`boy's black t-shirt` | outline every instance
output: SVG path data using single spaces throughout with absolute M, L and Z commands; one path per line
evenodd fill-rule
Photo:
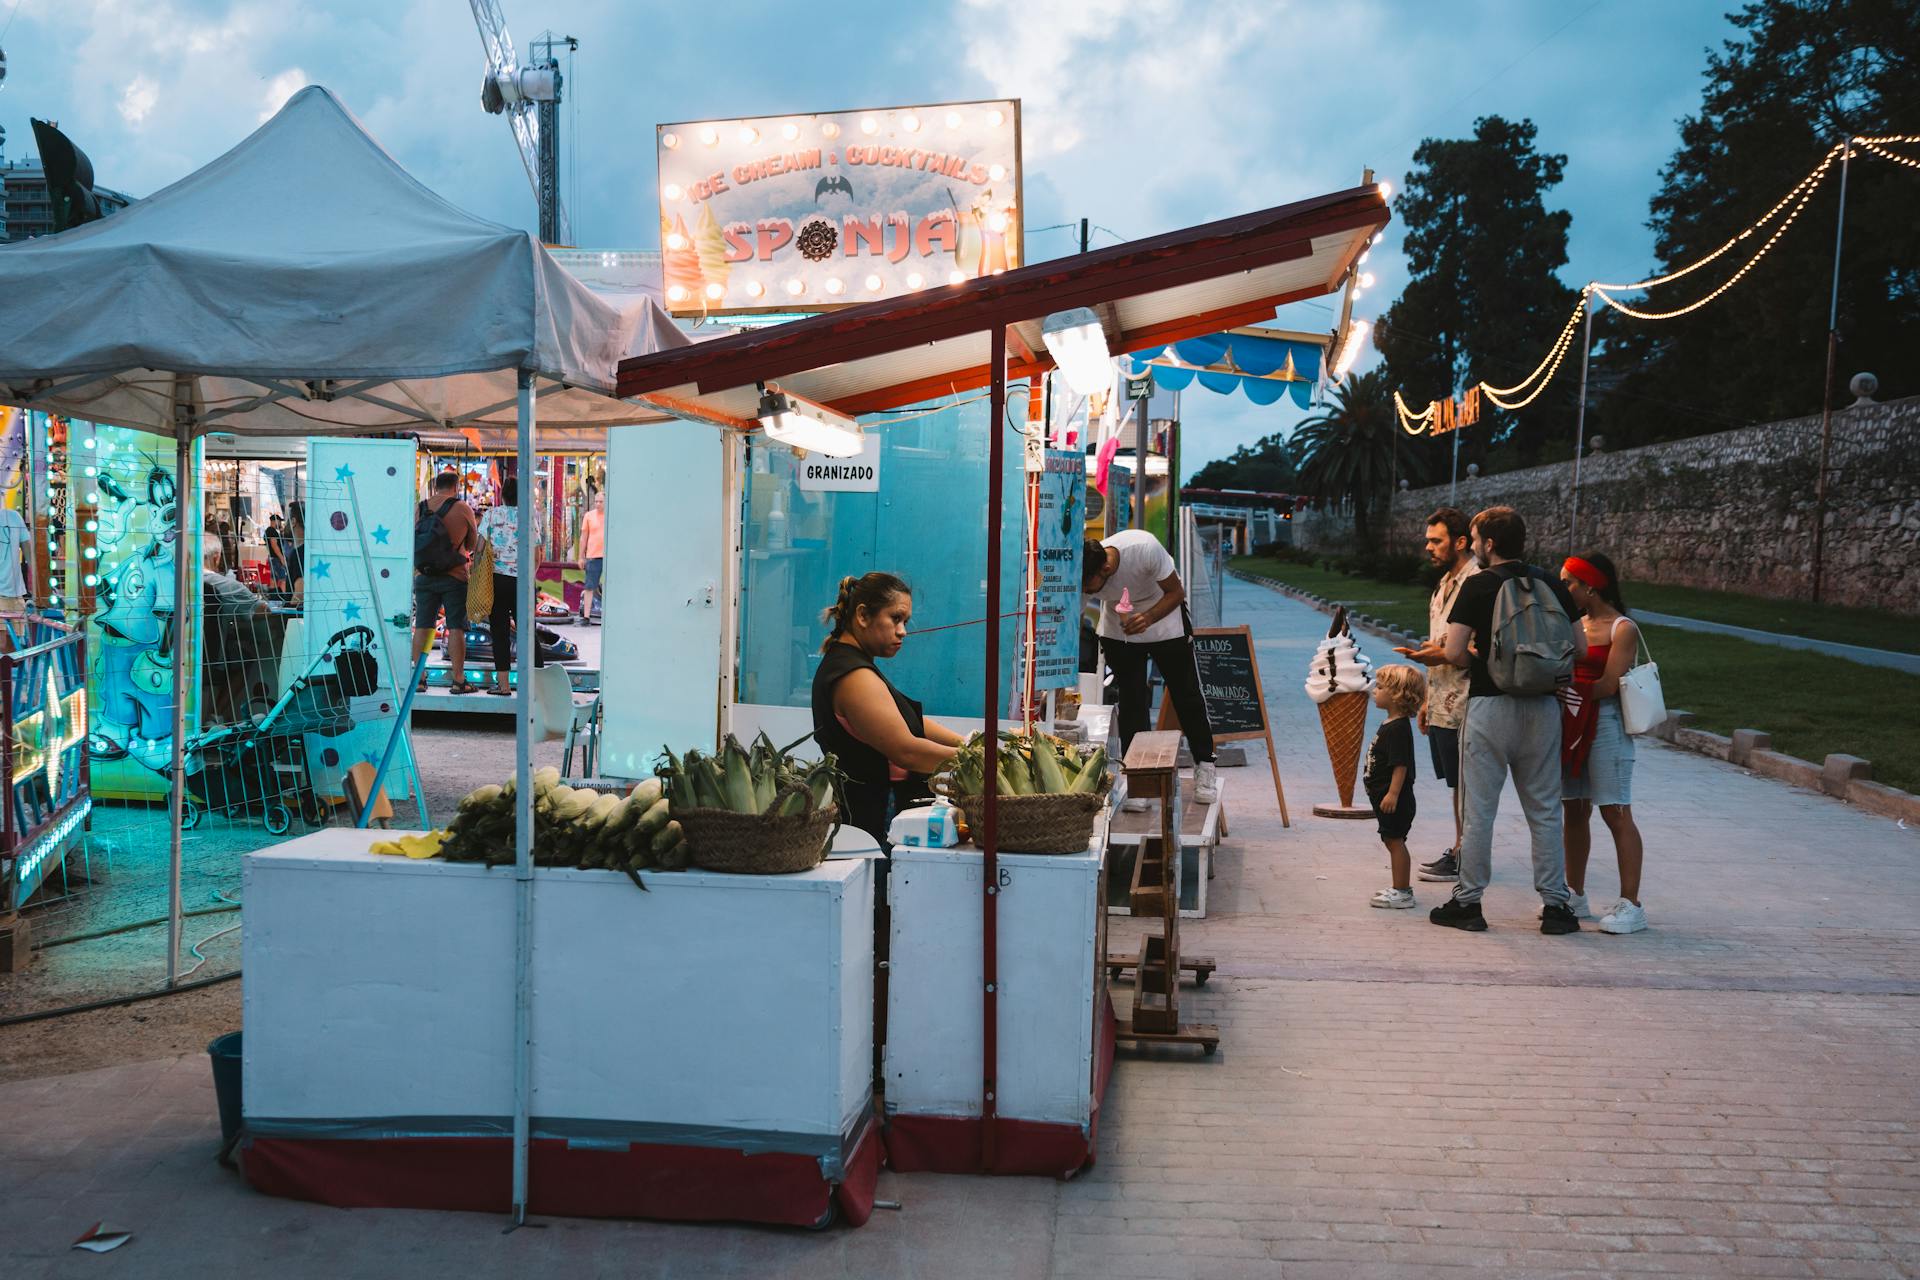
M 1410 792 L 1416 771 L 1411 718 L 1402 716 L 1385 722 L 1377 732 L 1368 754 L 1364 775 L 1364 788 L 1370 799 L 1376 800 L 1386 794 L 1391 785 L 1394 770 L 1403 764 L 1408 771 L 1402 793 L 1403 797 Z
M 1470 626 L 1473 631 L 1473 652 L 1469 661 L 1469 698 L 1505 695 L 1491 677 L 1485 656 L 1491 652 L 1491 626 L 1496 599 L 1502 584 L 1524 572 L 1548 585 L 1570 619 L 1577 620 L 1581 615 L 1558 577 L 1537 566 L 1510 561 L 1469 576 L 1461 586 L 1448 619 L 1449 623 Z

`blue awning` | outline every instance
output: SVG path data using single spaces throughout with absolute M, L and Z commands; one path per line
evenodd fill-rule
M 1256 404 L 1271 405 L 1287 394 L 1302 409 L 1310 407 L 1312 390 L 1319 378 L 1325 347 L 1323 342 L 1241 329 L 1178 342 L 1169 347 L 1156 347 L 1133 353 L 1133 361 L 1148 366 L 1158 386 L 1183 391 L 1197 379 L 1201 387 L 1224 395 L 1240 391 Z

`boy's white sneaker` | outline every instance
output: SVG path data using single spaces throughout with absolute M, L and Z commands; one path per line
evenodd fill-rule
M 1567 907 L 1577 919 L 1591 919 L 1592 917 L 1587 896 L 1583 893 L 1569 890 Z
M 1409 909 L 1417 905 L 1412 889 L 1401 889 L 1389 888 L 1377 892 L 1369 902 L 1372 907 L 1390 909 Z
M 1195 784 L 1194 799 L 1197 804 L 1208 805 L 1216 803 L 1219 798 L 1216 764 L 1210 761 L 1197 763 L 1195 767 Z
M 1606 916 L 1601 919 L 1598 926 L 1601 931 L 1611 934 L 1622 935 L 1641 931 L 1647 928 L 1647 920 L 1642 906 L 1622 898 Z

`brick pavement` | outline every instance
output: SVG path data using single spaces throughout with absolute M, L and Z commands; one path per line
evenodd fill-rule
M 1301 1278 L 1575 1276 L 1899 1277 L 1920 1273 L 1920 999 L 1920 834 L 1707 759 L 1647 744 L 1641 748 L 1636 811 L 1648 839 L 1647 934 L 1539 936 L 1517 812 L 1503 816 L 1485 935 L 1432 928 L 1420 913 L 1369 910 L 1386 862 L 1369 826 L 1305 816 L 1332 789 L 1315 719 L 1299 688 L 1319 615 L 1269 592 L 1235 583 L 1227 613 L 1255 626 L 1295 827 L 1281 831 L 1261 759 L 1225 774 L 1235 827 L 1213 885 L 1214 918 L 1189 926 L 1189 945 L 1218 955 L 1222 971 L 1188 1000 L 1191 1015 L 1221 1024 L 1226 1041 L 1213 1060 L 1176 1052 L 1124 1055 L 1109 1096 L 1098 1167 L 1071 1182 L 884 1175 L 881 1194 L 905 1203 L 860 1231 L 825 1234 L 568 1220 L 502 1237 L 497 1218 L 334 1210 L 254 1196 L 210 1161 L 216 1127 L 205 1061 L 196 1057 L 0 1087 L 0 1201 L 8 1210 L 4 1274 L 34 1280 L 118 1267 L 143 1277 L 265 1271 L 292 1278 L 456 1272 L 467 1275 Z M 63 1251 L 66 1242 L 99 1217 L 138 1235 L 106 1260 Z M 1432 781 L 1424 777 L 1415 848 L 1430 855 L 1450 834 Z M 1598 908 L 1611 901 L 1610 846 L 1600 836 L 1589 893 Z M 1425 885 L 1422 906 L 1438 902 L 1446 886 Z

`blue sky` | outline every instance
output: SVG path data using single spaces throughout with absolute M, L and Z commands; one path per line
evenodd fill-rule
M 1462 136 L 1480 114 L 1529 116 L 1541 126 L 1541 145 L 1571 157 L 1556 201 L 1573 212 L 1568 283 L 1633 274 L 1652 263 L 1646 202 L 1677 139 L 1677 118 L 1698 106 L 1705 50 L 1734 34 L 1718 0 L 1585 0 L 1398 3 L 1387 0 L 952 0 L 947 5 L 735 3 L 667 6 L 605 0 L 500 0 L 521 52 L 544 27 L 580 38 L 564 124 L 569 204 L 578 244 L 594 247 L 658 248 L 652 127 L 656 122 L 1007 96 L 1024 100 L 1027 226 L 1093 220 L 1096 245 L 1139 237 L 1356 184 L 1366 166 L 1398 185 L 1422 136 Z M 532 228 L 533 201 L 505 124 L 478 107 L 482 52 L 468 5 L 455 0 L 18 0 L 0 0 L 9 73 L 0 101 L 10 158 L 31 152 L 30 115 L 56 119 L 94 160 L 101 184 L 144 195 L 220 155 L 306 82 L 331 87 L 405 166 L 446 197 L 483 216 Z M 1300 411 L 1193 391 L 1183 404 L 1187 469 L 1298 420 Z M 1386 306 L 1404 279 L 1396 231 L 1368 263 L 1378 279 L 1358 314 Z M 1034 259 L 1072 251 L 1073 231 L 1029 232 Z M 1280 321 L 1305 330 L 1329 327 L 1330 310 L 1297 304 Z

